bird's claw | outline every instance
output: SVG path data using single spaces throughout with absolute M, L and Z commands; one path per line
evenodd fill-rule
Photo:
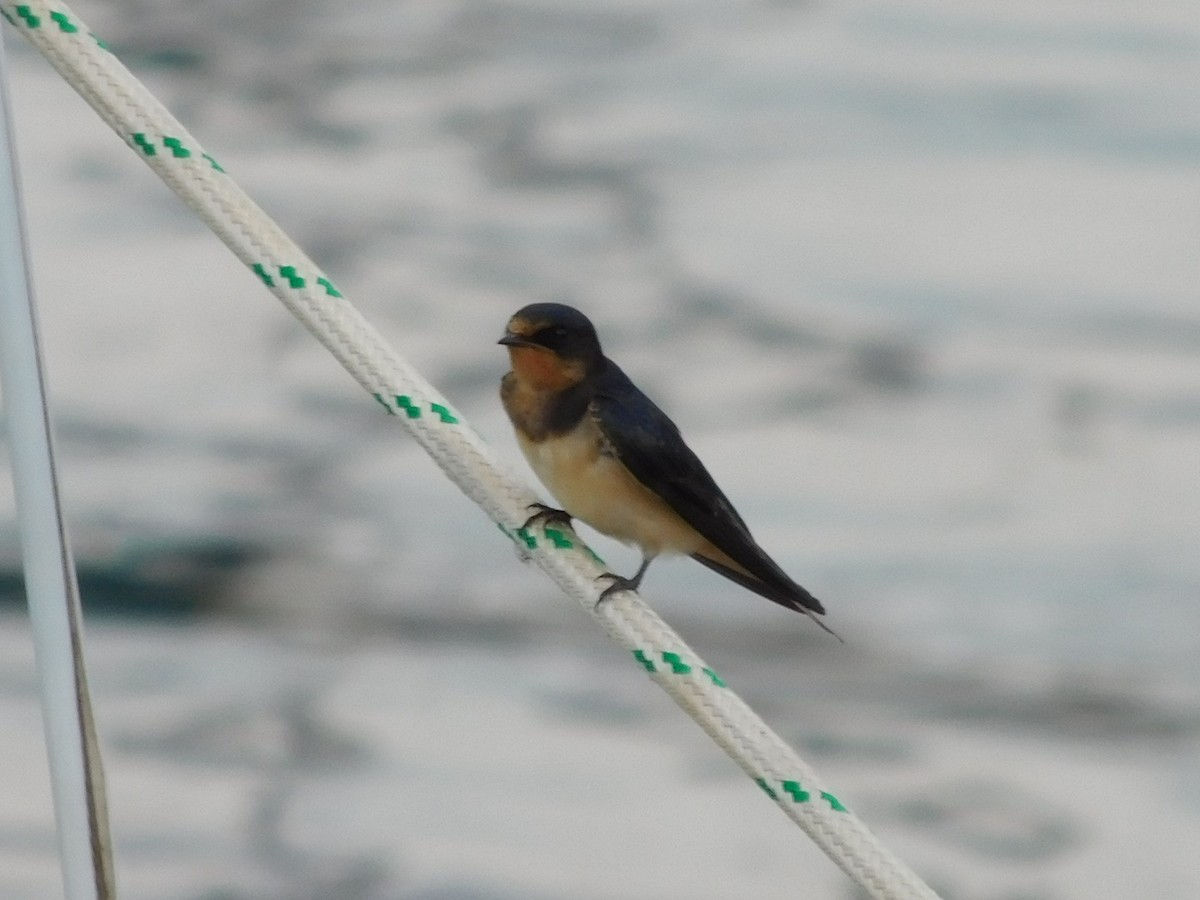
M 635 591 L 639 588 L 640 579 L 624 577 L 611 572 L 607 572 L 597 576 L 596 580 L 607 579 L 612 582 L 599 594 L 593 609 L 597 609 L 614 594 L 624 591 Z
M 565 527 L 571 527 L 572 517 L 564 510 L 555 508 L 539 502 L 529 504 L 528 508 L 536 511 L 526 519 L 520 529 L 528 529 L 531 525 L 539 524 L 545 527 L 555 525 Z

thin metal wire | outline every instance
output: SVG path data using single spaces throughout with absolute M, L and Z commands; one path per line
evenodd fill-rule
M 9 107 L 4 48 L 0 40 L 0 371 L 24 564 L 25 585 L 35 648 L 65 893 L 70 900 L 106 900 L 113 896 L 113 876 L 103 781 L 82 651 L 82 624 L 75 572 L 61 507 L 34 302 L 29 279 L 12 120 Z

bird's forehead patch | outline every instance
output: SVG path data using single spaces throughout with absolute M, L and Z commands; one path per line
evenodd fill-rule
M 519 315 L 511 318 L 508 323 L 507 330 L 509 333 L 523 337 L 530 337 L 545 328 L 550 324 L 548 321 L 539 319 L 533 320 Z

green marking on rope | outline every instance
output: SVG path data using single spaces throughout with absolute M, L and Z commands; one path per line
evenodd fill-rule
M 396 402 L 405 412 L 408 418 L 419 418 L 421 414 L 420 408 L 413 404 L 411 398 L 406 395 L 397 395 L 395 398 Z
M 280 277 L 286 280 L 289 287 L 299 290 L 307 286 L 307 281 L 298 271 L 297 267 L 290 265 L 280 265 L 278 269 Z M 252 266 L 253 270 L 268 287 L 275 287 L 275 279 L 263 264 L 257 263 Z M 336 288 L 329 279 L 322 276 L 315 279 L 317 284 L 323 287 L 327 295 L 339 298 L 343 296 Z M 434 411 L 440 413 L 442 421 L 457 424 L 458 420 L 444 407 L 434 404 Z M 134 141 L 150 155 L 154 154 L 154 147 L 147 142 L 144 135 L 134 134 Z M 209 154 L 203 154 L 204 158 L 209 161 L 216 170 L 225 172 Z M 397 398 L 401 405 L 408 409 L 408 401 Z M 169 143 L 175 139 L 166 138 L 163 142 L 173 147 L 177 145 Z M 410 411 L 409 416 L 415 418 L 419 413 Z M 184 150 L 182 155 L 190 155 L 190 151 Z
M 694 668 L 683 660 L 680 654 L 672 651 L 662 651 L 660 654 L 663 662 L 670 667 L 671 674 L 680 675 L 687 675 L 693 673 Z M 638 649 L 633 652 L 636 659 L 645 667 L 648 672 L 654 673 L 658 671 L 655 662 L 651 660 L 644 650 Z M 724 683 L 711 669 L 705 668 L 701 670 L 710 677 L 715 685 L 725 687 Z M 548 528 L 547 532 L 548 536 L 550 532 Z
M 799 782 L 791 780 L 783 780 L 781 784 L 782 789 L 791 796 L 792 800 L 797 803 L 803 803 L 808 802 L 811 798 L 811 793 L 803 789 Z
M 305 279 L 298 274 L 294 266 L 279 266 L 280 275 L 288 281 L 290 287 L 294 289 L 301 289 L 305 287 L 306 283 Z
M 764 778 L 760 777 L 754 779 L 755 783 L 773 800 L 778 800 L 778 796 L 774 790 L 770 786 Z
M 405 413 L 408 418 L 419 418 L 422 414 L 420 407 L 413 402 L 412 398 L 406 395 L 395 395 L 395 402 Z M 460 420 L 451 413 L 447 407 L 437 403 L 430 403 L 430 410 L 438 415 L 442 422 L 452 424 L 458 424 Z M 383 399 L 381 395 L 376 394 L 376 399 L 391 410 L 389 406 Z M 287 276 L 286 270 L 295 271 L 290 267 L 281 267 L 281 271 Z M 296 287 L 294 281 L 291 286 Z M 304 280 L 300 279 L 302 286 Z
M 671 669 L 671 674 L 691 674 L 692 669 L 678 653 L 673 653 L 669 650 L 662 650 L 662 659 Z M 659 672 L 658 668 L 646 653 L 646 650 L 634 650 L 634 658 L 645 667 L 647 672 Z
M 37 29 L 43 25 L 43 21 L 33 10 L 31 6 L 24 4 L 18 4 L 13 8 L 17 18 L 0 8 L 0 15 L 13 26 L 18 26 L 17 17 L 30 29 Z M 60 31 L 66 34 L 74 34 L 79 33 L 80 27 L 74 23 L 66 13 L 59 11 L 49 12 L 49 19 L 57 24 Z M 87 33 L 101 49 L 111 52 L 110 48 L 101 38 L 92 32 Z
M 798 780 L 783 780 L 779 783 L 783 791 L 796 803 L 809 803 L 812 799 L 812 792 L 806 791 Z M 833 795 L 825 791 L 820 791 L 819 796 L 827 802 L 832 810 L 839 812 L 848 812 L 847 808 Z M 776 790 L 772 789 L 765 779 L 760 777 L 755 779 L 755 783 L 774 800 L 778 801 L 780 797 Z
M 28 5 L 21 4 L 15 7 L 15 14 L 22 19 L 29 28 L 38 28 L 41 24 L 41 19 L 32 10 Z
M 563 532 L 557 529 L 548 527 L 544 529 L 544 534 L 553 544 L 555 548 L 564 549 L 571 549 L 574 545 L 572 541 L 566 537 Z
M 275 286 L 274 280 L 267 271 L 265 267 L 260 263 L 256 263 L 252 266 L 252 270 L 259 276 L 266 286 L 271 287 Z
M 684 662 L 678 653 L 669 651 L 662 652 L 663 661 L 670 665 L 673 674 L 690 674 L 692 671 L 692 667 Z
M 135 144 L 148 156 L 154 156 L 157 151 L 155 146 L 149 140 L 144 133 L 133 133 L 132 138 Z
M 318 284 L 325 288 L 327 295 L 337 298 L 342 298 L 343 296 L 336 288 L 328 278 L 323 276 L 316 279 Z
M 452 414 L 448 408 L 441 404 L 431 402 L 430 407 L 432 412 L 436 413 L 439 417 L 441 422 L 449 424 L 459 424 L 459 419 Z
M 820 796 L 829 803 L 830 807 L 835 811 L 842 812 L 848 812 L 847 808 L 833 795 L 825 791 L 821 791 Z
M 224 174 L 226 172 L 221 165 L 208 153 L 201 153 L 202 158 L 209 162 L 211 166 L 214 170 Z
M 64 13 L 55 11 L 49 14 L 50 18 L 57 23 L 62 32 L 70 34 L 76 33 L 80 30 Z
M 192 154 L 189 149 L 183 147 L 181 139 L 173 137 L 163 137 L 163 144 L 171 150 L 174 158 L 190 158 Z
M 641 649 L 634 649 L 633 654 L 634 658 L 644 667 L 646 671 L 652 673 L 656 672 L 656 667 L 653 661 L 649 659 Z

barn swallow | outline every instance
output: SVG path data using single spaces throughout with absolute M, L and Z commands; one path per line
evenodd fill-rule
M 642 563 L 632 579 L 606 573 L 612 583 L 601 595 L 601 600 L 616 591 L 638 587 L 651 561 L 661 554 L 685 554 L 736 583 L 783 606 L 811 616 L 824 630 L 832 632 L 814 616 L 826 612 L 819 601 L 782 571 L 753 538 L 748 527 L 683 438 L 675 424 L 603 352 L 592 322 L 576 309 L 557 303 L 538 303 L 524 307 L 511 318 L 499 343 L 507 347 L 513 369 L 502 378 L 500 395 L 522 451 L 534 471 L 565 509 L 559 511 L 537 503 L 528 522 L 577 518 L 617 540 L 640 547 Z

